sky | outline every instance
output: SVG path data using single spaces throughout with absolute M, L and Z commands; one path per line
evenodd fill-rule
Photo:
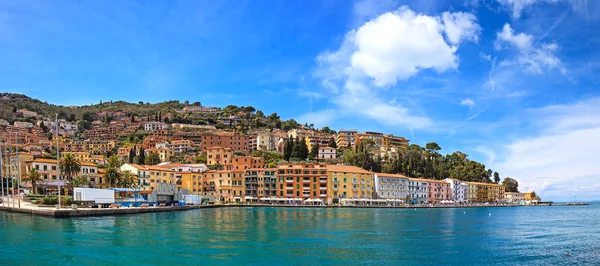
M 330 128 L 393 133 L 420 145 L 433 141 L 441 145 L 443 154 L 460 150 L 506 177 L 518 179 L 522 191 L 534 190 L 546 200 L 600 200 L 600 74 L 600 2 L 589 0 L 517 0 L 453 1 L 435 0 L 413 1 L 261 0 L 239 1 L 0 1 L 0 91 L 20 93 L 54 104 L 81 105 L 113 100 L 159 102 L 168 100 L 199 101 L 204 105 L 223 107 L 230 104 L 254 107 L 268 114 L 276 112 L 283 118 Z

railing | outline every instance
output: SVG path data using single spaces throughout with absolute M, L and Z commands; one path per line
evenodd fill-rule
M 320 183 L 327 183 L 327 180 L 320 180 Z
M 291 180 L 286 179 L 286 183 L 293 183 L 294 182 L 292 178 Z
M 307 179 L 303 179 L 303 183 L 310 183 L 310 179 L 306 180 Z
M 339 189 L 339 187 L 333 187 L 334 192 L 335 191 L 338 191 Z
M 328 195 L 326 194 L 319 194 L 320 197 L 325 197 Z

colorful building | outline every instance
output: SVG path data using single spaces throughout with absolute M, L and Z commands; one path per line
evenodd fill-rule
M 253 169 L 246 169 L 244 179 L 245 177 L 244 183 L 245 189 L 244 198 L 244 202 L 257 202 L 261 198 L 275 198 L 277 195 L 277 178 L 276 176 L 277 168 L 255 168 Z
M 277 176 L 278 180 L 277 185 L 277 196 L 281 198 L 299 198 L 303 200 L 309 199 L 318 200 L 325 202 L 327 201 L 327 178 L 327 166 L 320 164 L 282 164 L 277 169 Z
M 437 204 L 441 203 L 443 201 L 452 201 L 453 199 L 452 194 L 451 187 L 450 183 L 440 180 L 428 180 L 428 192 L 427 201 L 428 203 Z
M 406 203 L 417 204 L 422 204 L 428 202 L 428 197 L 429 179 L 408 178 L 408 197 L 409 201 Z
M 335 165 L 327 165 L 327 179 L 328 183 L 327 188 L 327 204 L 338 204 L 340 199 L 346 198 L 353 199 L 373 199 L 373 173 L 355 166 Z
M 375 199 L 398 199 L 406 203 L 409 195 L 408 184 L 409 181 L 407 176 L 396 174 L 374 173 Z

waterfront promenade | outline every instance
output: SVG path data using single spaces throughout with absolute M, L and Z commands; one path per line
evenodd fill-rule
M 4 198 L 4 203 L 0 205 L 0 211 L 23 213 L 58 218 L 101 216 L 162 212 L 183 211 L 196 209 L 211 208 L 236 207 L 274 207 L 297 208 L 374 208 L 397 209 L 416 208 L 414 209 L 431 208 L 476 208 L 499 207 L 525 207 L 531 205 L 499 204 L 474 204 L 452 205 L 403 205 L 399 206 L 365 205 L 355 205 L 345 206 L 286 204 L 238 204 L 234 203 L 228 204 L 213 204 L 180 206 L 168 206 L 162 207 L 152 206 L 144 208 L 140 207 L 101 208 L 72 208 L 69 206 L 65 206 L 58 209 L 53 206 L 43 206 L 37 205 L 21 200 L 20 205 L 16 199 L 13 206 L 13 199 L 9 198 Z

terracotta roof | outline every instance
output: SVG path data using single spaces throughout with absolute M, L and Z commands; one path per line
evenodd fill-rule
M 44 163 L 49 163 L 56 164 L 57 162 L 58 161 L 54 159 L 38 158 L 33 160 L 27 161 L 25 162 L 28 163 L 33 162 Z M 80 165 L 83 166 L 98 166 L 94 163 L 88 162 L 80 162 Z
M 387 177 L 404 178 L 408 178 L 404 175 L 398 174 L 380 173 L 373 173 L 377 175 L 378 176 Z
M 409 178 L 409 181 L 425 182 L 429 182 L 434 180 L 429 179 L 415 178 Z
M 355 166 L 337 165 L 327 165 L 327 169 L 328 171 L 337 172 L 346 172 L 355 173 L 372 174 L 372 172 L 366 170 Z
M 275 171 L 278 169 L 276 168 L 251 168 L 247 169 L 244 170 L 248 171 Z
M 129 166 L 130 164 L 130 166 L 139 170 L 140 169 L 145 169 L 143 170 L 148 169 L 144 166 L 136 164 L 128 163 Z
M 166 171 L 169 172 L 176 172 L 170 169 L 166 168 L 165 168 L 158 166 L 146 166 L 147 169 L 150 170 Z

